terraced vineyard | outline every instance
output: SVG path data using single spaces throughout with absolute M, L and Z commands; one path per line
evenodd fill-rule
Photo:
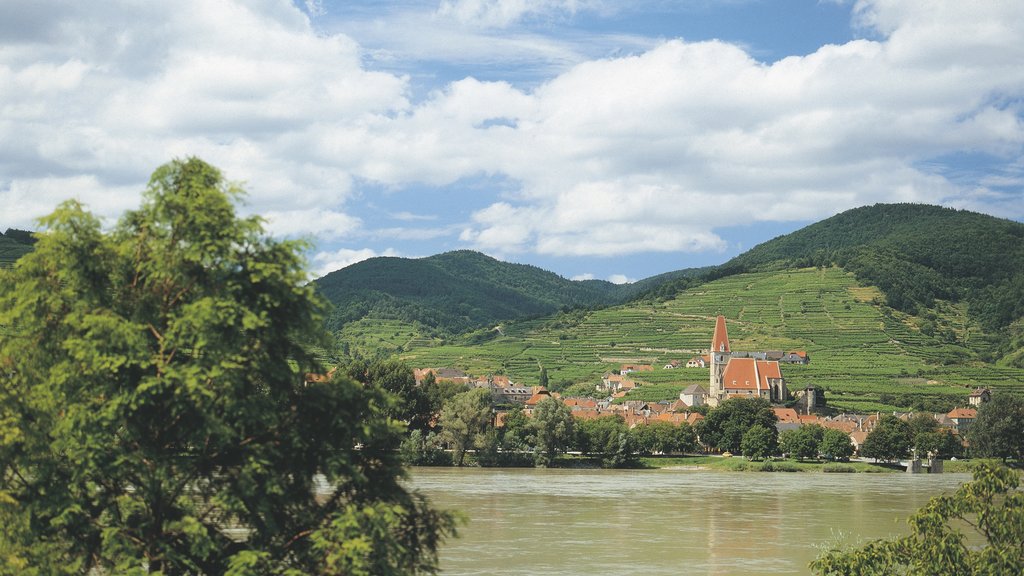
M 977 386 L 1024 392 L 1024 370 L 986 365 L 966 346 L 947 344 L 924 334 L 915 327 L 915 320 L 878 304 L 879 291 L 858 286 L 852 276 L 835 267 L 737 275 L 700 286 L 668 301 L 639 303 L 589 312 L 573 312 L 550 318 L 519 322 L 466 337 L 463 343 L 454 344 L 423 336 L 410 326 L 366 320 L 344 329 L 342 339 L 362 330 L 362 339 L 351 344 L 364 349 L 375 346 L 395 353 L 415 367 L 458 367 L 475 374 L 502 372 L 521 384 L 536 384 L 541 366 L 547 369 L 550 383 L 585 390 L 600 380 L 601 374 L 625 363 L 653 364 L 656 371 L 632 374 L 633 379 L 655 385 L 669 397 L 691 383 L 707 384 L 707 369 L 663 369 L 672 359 L 683 362 L 708 349 L 716 314 L 726 315 L 733 350 L 807 350 L 813 362 L 806 366 L 784 365 L 783 370 L 791 391 L 813 384 L 825 387 L 828 403 L 844 409 L 879 410 L 906 408 L 916 399 L 964 397 Z M 966 319 L 960 318 L 962 340 L 975 330 Z

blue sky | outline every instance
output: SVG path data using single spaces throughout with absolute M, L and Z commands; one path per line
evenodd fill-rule
M 676 269 L 720 263 L 756 244 L 855 206 L 894 201 L 940 204 L 1024 220 L 1024 2 L 743 0 L 458 0 L 361 2 L 322 0 L 188 0 L 140 2 L 115 0 L 94 5 L 71 0 L 0 3 L 0 227 L 28 227 L 66 198 L 76 197 L 109 221 L 136 204 L 152 169 L 171 158 L 194 155 L 211 162 L 249 191 L 243 211 L 263 215 L 272 234 L 311 239 L 310 264 L 317 275 L 379 254 L 416 258 L 454 249 L 476 249 L 502 259 L 538 265 L 570 278 L 633 280 Z

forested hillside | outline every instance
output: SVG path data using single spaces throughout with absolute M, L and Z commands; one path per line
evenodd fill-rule
M 10 265 L 24 254 L 32 250 L 32 245 L 36 242 L 31 232 L 9 228 L 2 234 L 0 234 L 0 266 L 6 266 Z
M 933 307 L 936 299 L 967 302 L 972 316 L 988 330 L 999 330 L 1024 316 L 1024 224 L 972 212 L 919 204 L 880 204 L 847 211 L 790 234 L 764 243 L 726 263 L 723 268 L 730 271 L 774 270 L 812 265 L 836 264 L 855 274 L 862 283 L 878 286 L 884 293 L 887 304 L 899 310 L 914 313 Z
M 368 316 L 422 324 L 450 334 L 489 325 L 505 320 L 550 314 L 566 308 L 601 305 L 621 301 L 628 295 L 613 283 L 597 280 L 571 281 L 533 266 L 502 262 L 477 252 L 455 251 L 420 259 L 384 257 L 370 259 L 331 273 L 315 281 L 318 291 L 334 306 L 329 315 L 329 325 L 333 330 L 346 323 Z

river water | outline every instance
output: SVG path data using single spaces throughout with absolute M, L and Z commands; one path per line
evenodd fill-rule
M 730 473 L 677 469 L 647 470 L 581 470 L 413 468 L 411 485 L 429 496 L 436 507 L 459 509 L 470 518 L 458 537 L 444 544 L 440 569 L 446 575 L 704 575 L 809 574 L 808 565 L 823 548 L 908 533 L 905 519 L 936 494 L 952 491 L 970 475 L 844 474 L 806 473 Z

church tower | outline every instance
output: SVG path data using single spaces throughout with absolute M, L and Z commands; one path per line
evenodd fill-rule
M 717 315 L 716 323 L 710 353 L 710 367 L 709 402 L 712 406 L 716 406 L 723 396 L 722 378 L 731 353 L 724 315 Z

